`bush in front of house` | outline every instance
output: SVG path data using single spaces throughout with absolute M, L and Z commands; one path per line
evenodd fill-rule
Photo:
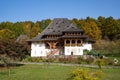
M 84 60 L 83 56 L 79 56 L 78 59 L 78 64 L 82 64 L 85 60 Z
M 89 57 L 85 60 L 87 64 L 90 64 L 94 62 L 94 58 L 90 57 Z
M 22 61 L 24 62 L 43 62 L 43 58 L 39 57 L 31 57 L 29 56 Z
M 99 80 L 99 78 L 103 76 L 103 72 L 101 71 L 93 71 L 89 69 L 84 69 L 78 68 L 74 70 L 70 73 L 70 77 L 66 80 Z
M 102 69 L 102 67 L 104 64 L 104 60 L 102 59 L 97 59 L 96 62 L 97 66 L 98 64 L 99 69 Z

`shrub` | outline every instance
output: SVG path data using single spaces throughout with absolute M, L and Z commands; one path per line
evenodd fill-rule
M 84 62 L 84 60 L 82 56 L 78 57 L 78 64 L 82 64 L 80 63 Z
M 70 75 L 70 77 L 66 80 L 99 80 L 99 78 L 103 75 L 102 71 L 92 71 L 89 69 L 82 69 L 78 68 L 74 70 L 73 70 Z
M 102 59 L 98 59 L 97 58 L 96 63 L 99 67 L 101 69 L 104 64 L 104 60 Z
M 32 61 L 32 57 L 28 56 L 30 57 L 28 57 L 24 59 L 23 58 L 23 62 L 31 62 Z
M 104 58 L 103 61 L 104 59 L 104 64 L 107 65 L 113 65 L 114 64 L 113 60 L 111 60 L 108 58 Z
M 68 63 L 68 58 L 59 58 L 59 62 L 64 63 Z
M 40 57 L 30 57 L 30 56 L 26 58 L 22 61 L 25 62 L 43 62 L 43 59 Z
M 48 62 L 54 62 L 54 59 L 52 58 L 47 58 L 49 59 L 46 59 L 46 62 L 50 63 Z
M 32 62 L 42 62 L 42 58 L 40 57 L 34 57 L 33 59 L 32 57 Z
M 90 57 L 86 59 L 86 63 L 89 64 L 93 63 L 94 62 L 94 58 Z

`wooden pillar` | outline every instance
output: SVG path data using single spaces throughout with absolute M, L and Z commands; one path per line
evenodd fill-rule
M 53 42 L 53 49 L 56 48 L 56 44 L 59 42 Z
M 52 43 L 50 42 L 46 42 L 49 44 L 50 50 L 50 54 L 52 54 Z
M 50 50 L 50 54 L 52 54 L 52 49 L 55 49 L 56 48 L 56 44 L 59 42 L 55 42 L 54 41 L 50 42 L 46 42 L 49 44 Z
M 50 48 L 51 49 L 52 49 L 56 48 L 56 44 L 59 42 L 46 42 L 49 44 Z
M 52 42 L 46 42 L 49 44 L 50 48 L 51 50 L 52 48 Z

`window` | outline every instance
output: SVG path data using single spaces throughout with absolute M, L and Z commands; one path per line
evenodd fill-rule
M 66 46 L 70 46 L 70 41 L 68 40 L 66 40 Z
M 67 45 L 69 43 L 71 42 L 68 40 L 66 40 Z
M 80 44 L 81 42 L 81 40 L 78 40 L 77 43 Z
M 68 54 L 69 53 L 69 49 L 67 49 Z
M 35 56 L 36 54 L 36 49 L 34 52 Z
M 80 49 L 78 49 L 79 54 L 80 53 Z
M 39 48 L 40 47 L 43 45 L 39 44 Z
M 37 43 L 34 43 L 35 48 L 37 45 Z
M 40 51 L 41 55 L 43 54 L 42 50 L 41 53 Z
M 72 43 L 75 44 L 75 40 L 72 40 Z
M 75 46 L 75 40 L 72 40 L 72 46 Z

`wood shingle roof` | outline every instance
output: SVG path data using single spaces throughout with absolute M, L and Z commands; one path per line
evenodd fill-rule
M 30 42 L 35 41 L 42 41 L 53 40 L 57 40 L 61 38 L 80 38 L 85 39 L 86 38 L 87 40 L 87 36 L 83 35 L 73 35 L 69 36 L 63 35 L 63 33 L 68 32 L 78 32 L 83 33 L 84 31 L 80 29 L 77 28 L 77 27 L 70 23 L 70 21 L 66 18 L 57 18 L 53 19 L 53 21 L 46 27 L 48 28 L 44 28 L 46 29 L 41 33 L 35 37 L 27 41 L 32 41 Z M 44 37 L 48 35 L 59 35 L 59 37 L 57 38 L 45 38 L 47 37 Z

